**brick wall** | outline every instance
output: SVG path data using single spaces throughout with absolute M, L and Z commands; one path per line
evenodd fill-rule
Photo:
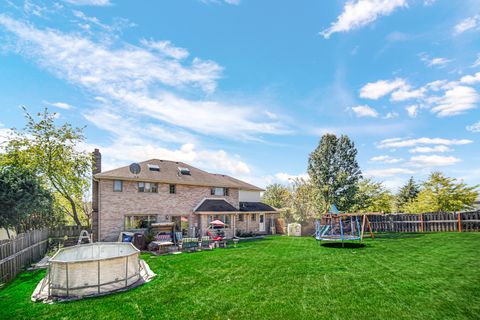
M 159 188 L 158 193 L 138 193 L 138 183 L 133 181 L 123 181 L 123 192 L 113 192 L 113 180 L 101 180 L 99 183 L 99 207 L 100 241 L 113 241 L 117 240 L 119 233 L 124 230 L 124 217 L 127 215 L 156 215 L 159 222 L 164 221 L 171 221 L 165 217 L 168 216 L 181 215 L 189 217 L 190 234 L 192 232 L 191 228 L 198 224 L 198 216 L 193 214 L 193 210 L 203 198 L 224 198 L 230 203 L 237 208 L 239 207 L 238 193 L 238 189 L 229 189 L 229 196 L 212 196 L 210 193 L 210 187 L 176 185 L 176 194 L 169 194 L 169 184 L 159 184 Z

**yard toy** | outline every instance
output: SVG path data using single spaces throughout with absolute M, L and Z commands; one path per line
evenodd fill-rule
M 316 229 L 315 234 L 316 241 L 341 241 L 343 246 L 344 241 L 359 241 L 363 240 L 365 225 L 369 228 L 370 235 L 373 239 L 373 233 L 368 218 L 368 214 L 342 213 L 339 211 L 335 205 L 331 205 L 329 210 L 324 215 L 321 219 L 317 220 L 315 224 Z M 360 227 L 360 217 L 362 217 L 362 223 Z

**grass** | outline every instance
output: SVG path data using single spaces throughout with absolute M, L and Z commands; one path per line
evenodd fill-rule
M 142 255 L 157 276 L 152 282 L 127 292 L 72 302 L 49 305 L 30 302 L 30 296 L 35 286 L 44 275 L 44 271 L 22 273 L 17 279 L 0 291 L 0 319 L 237 319 L 480 319 L 480 233 L 434 233 L 428 234 L 381 234 L 378 239 L 365 241 L 366 246 L 359 248 L 340 248 L 319 246 L 312 238 L 269 237 L 264 240 L 241 243 L 238 247 L 197 253 L 165 256 Z

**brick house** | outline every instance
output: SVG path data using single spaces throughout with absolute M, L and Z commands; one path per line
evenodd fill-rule
M 226 225 L 225 234 L 229 239 L 239 232 L 251 232 L 261 234 L 269 234 L 274 226 L 274 219 L 279 213 L 273 208 L 260 202 L 260 194 L 263 189 L 226 175 L 209 173 L 182 162 L 153 159 L 107 171 L 101 173 L 101 154 L 97 148 L 94 153 L 95 164 L 93 172 L 92 197 L 92 225 L 94 238 L 101 241 L 115 241 L 121 231 L 129 231 L 147 228 L 152 222 L 173 222 L 176 231 L 182 231 L 186 237 L 205 235 L 212 220 L 222 220 Z

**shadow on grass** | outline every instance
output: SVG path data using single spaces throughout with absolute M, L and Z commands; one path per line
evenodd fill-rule
M 355 249 L 362 248 L 366 247 L 366 245 L 362 243 L 355 243 L 345 242 L 344 241 L 343 246 L 341 242 L 328 242 L 330 243 L 325 243 L 321 244 L 321 246 L 330 248 L 349 249 Z

